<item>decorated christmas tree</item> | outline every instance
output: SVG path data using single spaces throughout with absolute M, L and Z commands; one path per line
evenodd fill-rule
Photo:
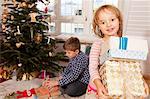
M 0 50 L 0 65 L 1 69 L 7 70 L 8 72 L 5 78 L 10 78 L 15 71 L 18 80 L 27 79 L 32 79 L 35 73 L 39 74 L 42 70 L 46 70 L 50 75 L 52 77 L 54 77 L 57 72 L 61 69 L 61 67 L 58 63 L 58 59 L 62 58 L 62 54 L 58 53 L 55 52 L 56 45 L 57 41 L 51 37 L 45 36 L 45 32 L 46 34 L 48 30 L 48 24 L 46 20 L 50 19 L 50 15 L 45 13 L 47 13 L 48 12 L 39 11 L 36 6 L 38 6 L 36 4 L 37 0 L 14 0 L 10 1 L 4 0 L 3 6 L 2 23 L 2 30 L 4 34 L 5 37 L 6 38 L 0 41 L 1 45 Z

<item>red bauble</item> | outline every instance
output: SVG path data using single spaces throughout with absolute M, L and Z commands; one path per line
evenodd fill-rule
M 48 7 L 45 7 L 44 12 L 47 13 L 48 11 Z

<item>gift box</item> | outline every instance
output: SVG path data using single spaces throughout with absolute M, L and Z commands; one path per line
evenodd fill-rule
M 50 97 L 50 93 L 48 89 L 49 88 L 42 87 L 38 87 L 40 88 L 35 88 L 36 96 L 37 94 L 38 99 L 49 99 Z
M 132 97 L 129 99 L 139 99 L 137 98 L 132 98 L 135 97 L 139 97 L 143 96 L 144 97 L 148 96 L 149 90 L 147 84 L 145 82 L 141 73 L 141 67 L 140 62 L 134 61 L 130 62 L 132 61 L 106 61 L 100 68 L 99 72 L 101 79 L 101 80 L 103 84 L 108 91 L 108 95 L 114 97 Z
M 38 99 L 53 99 L 51 98 L 56 97 L 60 95 L 61 95 L 61 91 L 60 93 L 59 88 L 58 86 L 52 87 L 54 88 L 49 89 L 45 87 L 42 86 L 38 88 L 35 88 L 36 96 L 37 94 Z
M 103 48 L 102 49 L 102 53 L 100 57 L 100 61 L 102 65 L 106 60 L 111 59 L 122 59 L 137 60 L 146 60 L 147 58 L 148 51 L 148 47 L 147 40 L 141 39 L 137 39 L 126 37 L 120 37 L 122 38 L 116 37 L 110 37 L 110 40 L 102 45 L 103 46 L 105 47 Z

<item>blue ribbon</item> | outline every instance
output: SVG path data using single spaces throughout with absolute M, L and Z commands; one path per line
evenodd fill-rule
M 119 49 L 126 50 L 127 48 L 128 38 L 126 37 L 121 37 L 119 40 Z

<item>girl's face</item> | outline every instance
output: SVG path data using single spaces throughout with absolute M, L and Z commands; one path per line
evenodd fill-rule
M 98 17 L 99 17 L 98 25 L 99 23 L 99 28 L 104 35 L 104 37 L 109 36 L 117 36 L 117 33 L 119 29 L 119 21 L 115 14 L 109 10 L 105 9 L 101 11 L 100 12 Z

